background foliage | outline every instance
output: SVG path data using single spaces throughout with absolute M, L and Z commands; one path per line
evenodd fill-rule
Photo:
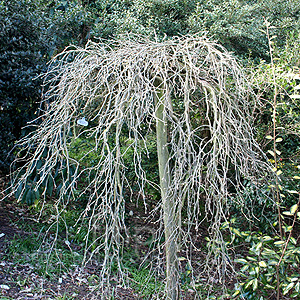
M 32 3 L 31 9 L 25 6 L 23 2 L 12 1 L 0 3 L 0 43 L 1 47 L 0 56 L 0 62 L 1 66 L 0 73 L 0 125 L 1 129 L 0 136 L 0 169 L 7 169 L 13 157 L 6 158 L 13 145 L 15 140 L 20 137 L 21 131 L 21 127 L 25 125 L 27 121 L 32 119 L 37 107 L 37 103 L 41 95 L 41 80 L 33 81 L 35 77 L 45 70 L 45 64 L 46 60 L 43 56 L 46 50 L 46 42 L 41 38 L 40 31 L 40 19 L 36 13 L 37 6 Z
M 88 14 L 79 4 L 57 3 L 53 2 L 25 0 L 0 1 L 0 4 L 0 97 L 0 170 L 8 172 L 10 164 L 14 157 L 12 150 L 15 140 L 30 130 L 30 127 L 22 132 L 22 128 L 29 121 L 37 116 L 38 110 L 42 92 L 42 80 L 36 77 L 46 71 L 46 64 L 53 54 L 63 50 L 65 46 L 71 43 L 79 44 L 85 42 L 84 25 L 88 18 Z
M 108 39 L 123 33 L 138 33 L 163 40 L 178 35 L 201 32 L 215 39 L 241 59 L 252 82 L 253 89 L 259 97 L 261 106 L 254 109 L 256 135 L 271 164 L 276 165 L 276 172 L 280 171 L 279 180 L 281 191 L 280 209 L 288 211 L 295 203 L 295 196 L 287 191 L 299 191 L 299 156 L 300 152 L 299 127 L 300 122 L 299 95 L 300 78 L 296 76 L 299 72 L 300 30 L 300 2 L 296 0 L 283 1 L 279 0 L 190 0 L 132 0 L 12 0 L 0 2 L 0 170 L 7 173 L 16 151 L 11 151 L 17 139 L 34 129 L 33 126 L 22 129 L 25 125 L 39 114 L 41 95 L 44 88 L 39 76 L 47 70 L 47 62 L 66 47 L 72 44 L 84 46 L 89 39 L 96 41 L 99 37 Z M 240 285 L 236 285 L 235 296 L 243 292 L 245 297 L 257 299 L 263 295 L 260 286 L 270 285 L 264 292 L 264 297 L 269 297 L 276 288 L 276 279 L 268 280 L 269 273 L 276 274 L 276 266 L 272 261 L 272 255 L 277 255 L 277 264 L 283 249 L 275 244 L 280 238 L 278 231 L 276 204 L 272 198 L 274 188 L 266 186 L 256 194 L 252 182 L 247 182 L 249 202 L 245 202 L 244 206 L 234 205 L 230 213 L 239 220 L 232 227 L 225 225 L 227 232 L 231 237 L 228 244 L 231 259 L 237 258 L 237 267 L 240 271 Z M 290 257 L 299 259 L 299 243 L 288 242 L 287 246 L 290 256 L 283 263 L 280 272 L 282 297 L 299 296 L 300 277 L 292 274 L 299 269 L 299 264 L 288 266 Z M 85 154 L 93 147 L 89 138 L 76 140 L 70 150 L 75 158 L 85 157 L 82 163 L 88 165 L 100 159 L 98 153 Z M 144 167 L 148 172 L 149 179 L 157 181 L 156 144 L 150 139 L 149 155 Z M 61 178 L 57 174 L 58 170 L 53 176 L 54 180 L 48 178 L 40 193 L 48 187 L 48 198 L 59 191 Z M 271 25 L 274 65 L 270 63 L 269 41 L 265 32 L 265 22 L 267 18 Z M 31 185 L 24 197 L 23 201 L 30 205 L 39 200 L 39 195 Z M 134 190 L 136 182 L 134 171 L 135 167 L 128 154 L 124 159 L 128 165 L 128 175 Z M 276 139 L 283 139 L 275 145 L 280 154 L 275 157 L 271 154 L 273 150 L 272 139 L 265 137 L 272 135 L 274 120 L 276 124 Z M 248 211 L 252 216 L 250 222 L 251 232 L 245 228 L 244 217 L 239 211 Z M 160 196 L 157 190 L 150 186 L 145 188 L 154 201 L 158 201 Z M 288 215 L 285 220 L 285 228 L 287 237 L 292 230 L 286 230 L 291 223 Z M 79 188 L 77 192 L 77 201 L 85 201 Z M 273 103 L 275 91 L 275 85 L 278 92 L 276 96 L 278 103 L 274 109 Z M 290 270 L 294 281 L 283 272 L 285 268 Z M 231 246 L 235 249 L 241 248 L 236 255 L 230 252 Z M 299 230 L 298 218 L 294 226 Z M 263 254 L 265 263 L 259 264 Z M 275 108 L 277 117 L 272 117 Z
M 54 55 L 60 52 L 69 44 L 84 45 L 88 39 L 107 38 L 126 32 L 138 33 L 163 38 L 198 32 L 205 32 L 221 43 L 228 49 L 243 57 L 251 57 L 257 61 L 262 58 L 268 59 L 269 55 L 266 37 L 262 31 L 265 17 L 276 27 L 276 32 L 280 46 L 284 46 L 287 37 L 299 29 L 300 3 L 296 0 L 287 1 L 235 0 L 228 0 L 224 1 L 216 0 L 205 1 L 201 0 L 186 1 L 172 0 L 136 0 L 132 1 L 110 0 L 103 1 L 97 0 L 13 0 L 0 2 L 0 18 L 1 22 L 0 35 L 0 60 L 1 64 L 0 75 L 0 123 L 4 129 L 1 133 L 0 146 L 0 168 L 6 172 L 14 156 L 10 152 L 16 139 L 20 137 L 22 127 L 36 114 L 41 93 L 41 80 L 32 80 L 45 71 L 47 61 Z

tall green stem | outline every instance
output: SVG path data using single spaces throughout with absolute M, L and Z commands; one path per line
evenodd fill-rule
M 269 47 L 269 51 L 271 60 L 272 78 L 273 83 L 274 87 L 273 106 L 273 117 L 272 115 L 273 122 L 273 144 L 274 162 L 274 166 L 276 171 L 278 166 L 277 162 L 277 158 L 276 135 L 276 130 L 277 124 L 276 120 L 277 112 L 277 102 L 278 90 L 276 80 L 275 66 L 274 62 L 273 53 L 272 38 L 270 35 L 269 29 L 269 25 L 270 25 L 267 20 L 265 20 L 266 30 L 266 34 L 268 39 Z M 283 236 L 282 221 L 280 205 L 280 198 L 279 183 L 277 175 L 276 177 L 276 199 L 278 218 L 278 223 L 281 240 L 283 240 Z M 279 269 L 281 260 L 281 258 L 279 262 L 276 266 L 277 291 L 276 300 L 280 300 L 280 282 Z M 282 250 L 284 254 L 284 249 L 282 246 Z
M 179 285 L 178 264 L 177 255 L 178 243 L 177 239 L 178 237 L 176 222 L 176 203 L 169 193 L 170 181 L 170 170 L 169 161 L 170 157 L 167 145 L 167 122 L 165 110 L 167 101 L 168 94 L 165 87 L 161 87 L 157 89 L 157 94 L 155 94 L 156 116 L 157 151 L 158 157 L 159 172 L 161 193 L 163 209 L 163 217 L 165 234 L 166 268 L 166 284 L 167 300 L 175 300 L 179 299 Z

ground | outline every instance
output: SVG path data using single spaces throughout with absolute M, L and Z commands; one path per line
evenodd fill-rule
M 38 299 L 44 300 L 57 299 L 101 299 L 100 293 L 96 291 L 97 287 L 96 282 L 92 282 L 90 278 L 95 274 L 96 268 L 91 265 L 83 269 L 79 267 L 72 271 L 66 272 L 62 274 L 55 280 L 48 279 L 44 276 L 38 274 L 33 266 L 29 264 L 22 264 L 16 263 L 12 260 L 9 261 L 5 259 L 9 243 L 14 239 L 20 239 L 34 233 L 25 232 L 14 225 L 20 214 L 24 214 L 24 211 L 18 211 L 18 208 L 9 203 L 2 202 L 0 209 L 0 295 L 0 299 L 25 299 L 29 300 Z M 134 294 L 132 289 L 125 289 L 120 287 L 116 287 L 117 293 L 116 299 L 122 299 L 126 300 L 137 299 L 141 299 L 138 295 Z
M 30 216 L 27 210 L 18 206 L 10 200 L 0 202 L 0 300 L 11 299 L 30 300 L 37 299 L 41 300 L 60 299 L 102 299 L 103 293 L 97 290 L 97 282 L 92 279 L 98 269 L 91 264 L 84 268 L 77 267 L 71 271 L 64 272 L 55 278 L 47 278 L 47 276 L 42 275 L 37 272 L 36 268 L 29 263 L 23 264 L 7 255 L 9 250 L 9 245 L 13 240 L 24 239 L 29 235 L 34 235 L 36 232 L 26 232 L 17 226 L 19 218 L 26 219 L 30 222 Z M 115 299 L 133 300 L 141 299 L 131 288 L 126 289 L 119 287 L 115 287 Z M 4 177 L 0 177 L 0 190 L 3 190 L 7 181 Z M 10 257 L 9 261 L 6 257 Z
M 5 201 L 0 201 L 0 300 L 22 299 L 23 300 L 44 300 L 99 299 L 142 300 L 151 299 L 143 297 L 136 291 L 131 288 L 120 287 L 116 283 L 113 287 L 114 293 L 114 298 L 110 298 L 103 296 L 104 292 L 100 290 L 97 284 L 97 274 L 99 267 L 96 260 L 93 261 L 85 267 L 73 266 L 72 270 L 65 270 L 55 276 L 50 276 L 40 271 L 41 267 L 36 265 L 36 262 L 30 260 L 30 254 L 20 249 L 14 253 L 11 246 L 22 247 L 22 241 L 27 243 L 26 247 L 30 249 L 30 247 L 34 248 L 34 242 L 39 233 L 33 220 L 32 211 L 25 205 L 18 205 L 14 199 L 9 199 Z M 142 239 L 144 242 L 148 239 L 151 232 L 149 225 L 143 226 L 143 221 L 142 217 L 136 217 L 134 224 L 130 224 L 135 228 L 135 238 L 130 242 L 133 246 L 135 253 L 145 253 L 146 250 L 144 244 L 138 239 Z M 0 175 L 0 193 L 3 191 L 7 183 L 7 179 Z M 192 291 L 185 291 L 184 300 L 194 299 Z M 20 258 L 20 253 L 25 257 Z M 25 222 L 27 226 L 22 226 Z M 28 240 L 32 245 L 28 245 Z

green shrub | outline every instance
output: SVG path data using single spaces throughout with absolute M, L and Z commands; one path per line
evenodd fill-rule
M 68 44 L 84 44 L 88 35 L 86 28 L 90 21 L 90 14 L 80 5 L 73 1 L 54 1 L 47 6 L 43 0 L 13 0 L 9 1 L 0 1 L 0 96 L 0 170 L 7 173 L 14 158 L 13 146 L 15 141 L 32 130 L 34 126 L 21 129 L 30 121 L 37 117 L 42 93 L 42 80 L 38 76 L 45 72 L 47 68 L 46 64 L 53 54 L 62 51 Z
M 263 58 L 269 59 L 269 55 L 268 42 L 266 36 L 262 31 L 265 30 L 264 21 L 266 17 L 272 25 L 276 27 L 275 33 L 278 37 L 281 47 L 285 45 L 286 38 L 290 32 L 299 29 L 300 4 L 298 0 L 284 1 L 279 0 L 271 1 L 252 0 L 248 1 L 242 0 L 209 0 L 211 1 L 199 0 L 197 4 L 197 8 L 194 13 L 190 18 L 191 28 L 194 30 L 206 31 L 224 45 L 227 49 L 245 57 L 250 56 L 255 59 Z
M 9 166 L 13 159 L 13 155 L 10 155 L 15 140 L 21 136 L 21 129 L 26 123 L 34 118 L 40 100 L 41 90 L 41 80 L 32 80 L 38 75 L 45 70 L 45 65 L 46 61 L 43 55 L 47 48 L 44 40 L 41 38 L 39 25 L 40 19 L 36 14 L 31 11 L 35 9 L 33 2 L 28 1 L 14 1 L 0 2 L 0 62 L 1 66 L 0 71 L 0 125 L 1 129 L 0 136 L 0 169 L 3 171 L 9 171 Z
M 280 295 L 295 298 L 299 297 L 300 287 L 300 275 L 298 272 L 300 265 L 300 247 L 297 243 L 297 241 L 292 235 L 290 236 L 293 226 L 285 224 L 283 227 L 286 237 L 282 239 L 277 235 L 270 235 L 260 232 L 240 231 L 238 226 L 232 219 L 231 223 L 223 223 L 223 229 L 229 229 L 231 238 L 227 245 L 229 253 L 233 248 L 237 254 L 235 262 L 238 266 L 238 282 L 235 287 L 236 288 L 232 295 L 233 298 L 237 296 L 248 299 L 267 299 L 272 295 L 277 293 L 279 287 Z M 294 216 L 295 212 L 295 206 L 285 213 Z M 300 221 L 300 214 L 298 213 L 297 217 Z

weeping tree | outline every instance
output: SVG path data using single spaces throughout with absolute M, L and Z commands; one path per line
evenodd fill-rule
M 21 199 L 28 191 L 29 180 L 34 176 L 31 193 L 41 192 L 40 199 L 46 199 L 46 190 L 53 185 L 54 167 L 60 172 L 62 181 L 56 202 L 58 215 L 73 197 L 77 182 L 82 176 L 90 179 L 81 192 L 89 197 L 82 217 L 89 216 L 89 233 L 94 227 L 102 228 L 100 236 L 94 240 L 94 252 L 101 251 L 105 253 L 102 265 L 102 279 L 107 278 L 112 263 L 116 261 L 122 275 L 122 246 L 127 234 L 124 218 L 126 195 L 132 190 L 126 174 L 125 156 L 130 151 L 139 188 L 139 196 L 143 198 L 146 209 L 145 185 L 151 184 L 160 190 L 161 199 L 156 208 L 161 210 L 161 223 L 165 241 L 156 247 L 163 249 L 165 259 L 166 299 L 180 299 L 179 253 L 185 253 L 187 261 L 195 247 L 192 236 L 198 232 L 200 223 L 206 220 L 211 241 L 213 252 L 207 258 L 221 277 L 226 274 L 222 244 L 222 236 L 219 230 L 221 224 L 226 218 L 228 205 L 243 192 L 242 180 L 252 180 L 263 175 L 267 165 L 262 163 L 260 150 L 254 139 L 251 124 L 252 103 L 247 82 L 236 61 L 225 49 L 204 37 L 192 36 L 163 41 L 153 41 L 141 36 L 122 36 L 115 40 L 96 43 L 90 42 L 84 48 L 68 49 L 55 58 L 46 77 L 47 91 L 44 96 L 45 110 L 35 131 L 20 141 L 20 146 L 28 151 L 21 157 L 23 162 L 12 180 L 12 189 Z M 84 166 L 70 154 L 70 143 L 81 137 L 92 139 L 94 143 L 88 154 L 93 151 L 99 153 L 97 163 Z M 147 138 L 151 132 L 155 132 L 157 149 L 159 176 L 158 185 L 148 179 L 142 160 L 148 152 Z

